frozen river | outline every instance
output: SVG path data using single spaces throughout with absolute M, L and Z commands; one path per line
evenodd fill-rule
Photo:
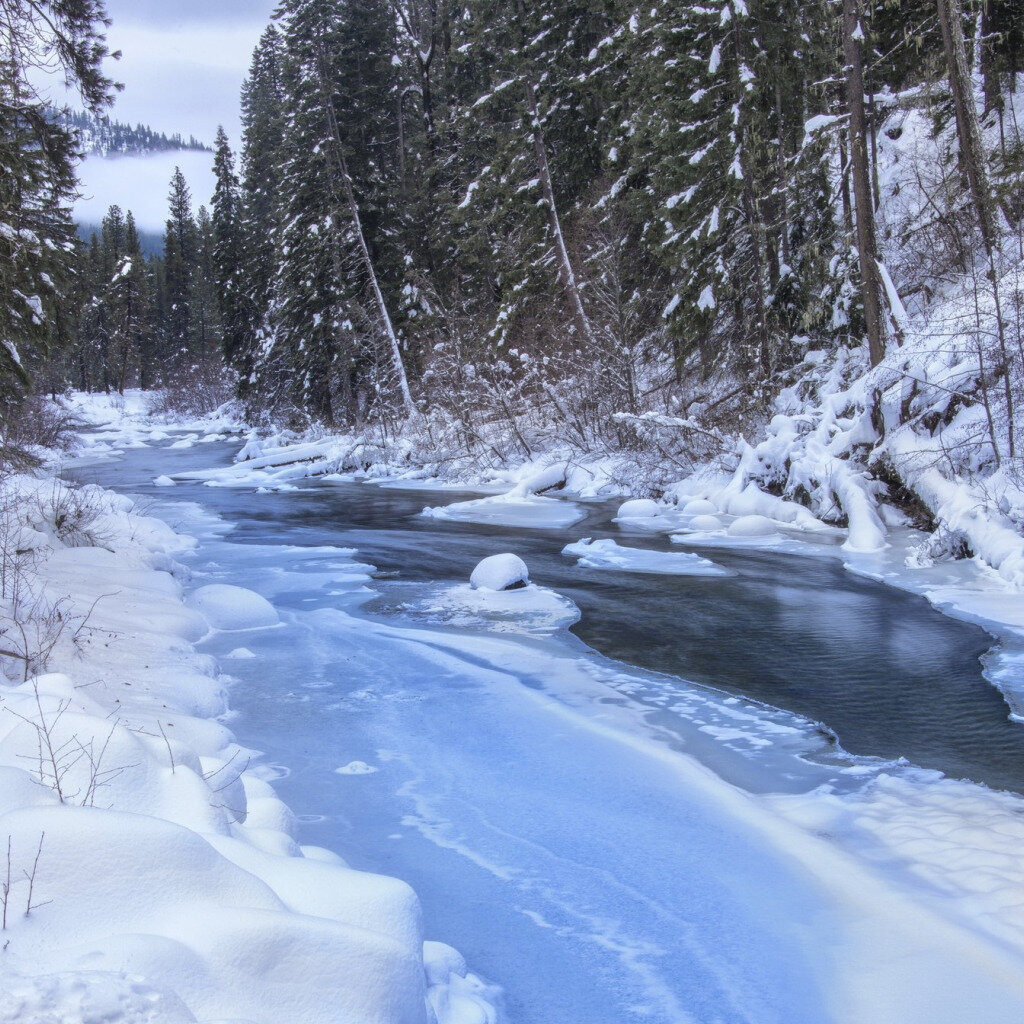
M 273 495 L 183 483 L 172 490 L 152 487 L 152 478 L 228 459 L 228 447 L 207 445 L 185 451 L 138 449 L 80 475 L 156 501 L 158 512 L 202 540 L 191 565 L 196 583 L 227 582 L 257 590 L 279 607 L 283 627 L 215 635 L 204 644 L 234 678 L 232 727 L 243 744 L 262 750 L 280 795 L 298 815 L 301 841 L 339 850 L 352 865 L 409 880 L 422 899 L 427 935 L 458 946 L 475 970 L 502 986 L 511 1024 L 806 1022 L 931 1019 L 1013 1020 L 1020 1010 L 983 956 L 964 955 L 938 919 L 894 903 L 880 911 L 853 861 L 819 838 L 796 842 L 756 794 L 854 791 L 895 757 L 1002 788 L 1024 789 L 1024 729 L 1009 722 L 1001 695 L 982 678 L 978 659 L 989 644 L 983 631 L 942 617 L 920 599 L 850 576 L 832 559 L 714 552 L 730 578 L 685 578 L 581 569 L 559 553 L 564 543 L 589 535 L 621 535 L 602 506 L 568 530 L 531 531 L 448 523 L 415 515 L 439 495 L 328 481 Z M 529 596 L 523 614 L 488 614 L 461 588 L 479 557 L 511 549 L 527 560 L 534 581 L 575 603 L 583 617 L 570 634 L 572 607 L 552 595 Z M 834 748 L 827 729 L 835 732 L 853 758 Z M 899 959 L 898 986 L 886 974 Z

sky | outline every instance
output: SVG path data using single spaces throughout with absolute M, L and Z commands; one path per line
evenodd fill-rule
M 122 122 L 147 124 L 159 132 L 194 136 L 211 146 L 218 126 L 223 125 L 237 154 L 239 138 L 239 94 L 254 48 L 276 5 L 276 0 L 107 0 L 107 9 L 113 23 L 107 35 L 111 51 L 122 50 L 122 60 L 110 64 L 110 74 L 125 85 L 109 115 Z M 189 182 L 196 206 L 209 203 L 214 188 L 210 154 L 175 153 L 107 160 L 90 157 L 79 169 L 82 197 L 76 205 L 76 218 L 84 224 L 97 225 L 113 202 L 133 212 L 141 229 L 161 231 L 167 216 L 167 192 L 175 165 L 180 166 Z
M 276 5 L 275 0 L 107 0 L 107 10 L 114 22 L 107 36 L 112 50 L 122 50 L 122 59 L 111 67 L 113 75 L 126 86 L 118 98 L 111 116 L 122 121 L 147 123 L 161 132 L 191 134 L 211 144 L 218 125 L 223 124 L 236 147 L 239 130 L 239 93 L 254 48 Z

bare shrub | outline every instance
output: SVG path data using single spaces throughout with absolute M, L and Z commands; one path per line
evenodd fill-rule
M 109 509 L 109 502 L 98 487 L 72 485 L 55 479 L 48 494 L 37 489 L 32 511 L 40 524 L 45 526 L 63 545 L 71 547 L 106 547 L 106 539 L 99 529 L 98 522 Z
M 225 372 L 218 369 L 193 368 L 176 374 L 165 382 L 160 391 L 155 394 L 151 409 L 155 413 L 200 417 L 209 414 L 232 399 L 235 393 L 235 383 Z
M 85 807 L 94 807 L 97 791 L 132 765 L 104 768 L 104 760 L 118 723 L 113 722 L 102 743 L 93 735 L 83 741 L 77 733 L 67 734 L 67 730 L 61 728 L 61 722 L 71 706 L 71 701 L 66 698 L 59 700 L 55 709 L 48 711 L 44 705 L 38 682 L 33 680 L 33 689 L 36 714 L 29 716 L 7 707 L 6 711 L 26 724 L 36 732 L 37 750 L 34 755 L 27 756 L 40 783 L 53 790 L 62 804 L 75 804 Z M 70 788 L 75 784 L 73 780 L 79 781 L 76 789 Z
M 34 902 L 35 881 L 45 838 L 45 830 L 40 835 L 39 841 L 30 869 L 24 868 L 20 871 L 21 879 L 13 873 L 12 846 L 12 835 L 7 836 L 6 869 L 3 877 L 0 881 L 0 930 L 7 930 L 13 890 L 15 885 L 22 882 L 27 883 L 27 891 L 25 899 L 24 917 L 29 917 L 32 911 L 46 905 L 51 901 Z M 1 948 L 6 949 L 9 941 Z
M 67 451 L 72 447 L 77 433 L 84 425 L 76 416 L 59 403 L 35 394 L 24 400 L 16 416 L 7 421 L 0 421 L 0 474 L 38 467 L 42 462 L 41 451 Z

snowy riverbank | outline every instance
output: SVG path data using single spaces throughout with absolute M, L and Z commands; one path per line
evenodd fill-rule
M 810 791 L 757 797 L 726 784 L 692 759 L 658 747 L 627 705 L 640 686 L 652 684 L 638 673 L 608 673 L 573 653 L 500 635 L 482 641 L 437 629 L 423 631 L 381 626 L 353 620 L 342 623 L 345 642 L 399 645 L 403 651 L 403 684 L 408 687 L 414 674 L 435 675 L 440 670 L 453 680 L 488 678 L 494 688 L 520 693 L 510 680 L 525 677 L 537 685 L 532 726 L 551 720 L 552 703 L 539 687 L 543 680 L 557 680 L 556 718 L 576 736 L 580 726 L 595 751 L 616 750 L 650 781 L 682 788 L 691 811 L 680 841 L 717 836 L 722 828 L 740 831 L 735 861 L 757 866 L 755 874 L 725 880 L 754 901 L 742 911 L 761 918 L 756 889 L 779 903 L 773 925 L 785 936 L 787 950 L 806 958 L 827 993 L 803 1019 L 838 1021 L 1013 1021 L 1022 1013 L 1016 989 L 1024 959 L 1024 924 L 1017 898 L 1024 881 L 1019 864 L 1021 799 L 898 766 L 851 765 L 840 786 L 819 786 Z M 710 745 L 749 747 L 753 758 L 778 743 L 769 727 L 757 735 L 734 706 L 693 698 L 684 713 Z M 786 535 L 756 531 L 765 524 L 718 510 L 723 542 L 809 544 Z M 427 800 L 416 816 L 425 834 L 439 833 L 438 844 L 468 843 Z M 593 550 L 593 543 L 572 554 L 630 560 L 628 545 Z M 825 553 L 840 552 L 833 533 L 824 533 L 815 546 Z M 799 921 L 781 916 L 806 902 L 816 916 Z M 651 505 L 632 505 L 621 518 L 642 521 Z M 606 703 L 609 687 L 620 690 L 624 706 Z M 666 708 L 687 703 L 666 688 Z M 697 859 L 693 869 L 717 873 L 721 868 Z M 713 515 L 704 505 L 679 516 Z M 470 764 L 471 750 L 451 753 Z M 686 530 L 685 521 L 673 520 L 672 531 Z
M 852 395 L 840 389 L 841 367 L 815 380 L 823 398 L 811 417 L 806 401 L 797 413 L 795 392 L 779 400 L 792 408 L 774 419 L 765 441 L 754 447 L 742 444 L 731 471 L 714 459 L 665 489 L 659 501 L 633 497 L 632 489 L 647 487 L 625 456 L 584 459 L 561 451 L 491 469 L 470 459 L 430 462 L 408 438 L 381 445 L 366 435 L 259 435 L 226 409 L 200 421 L 185 423 L 147 413 L 148 396 L 135 392 L 122 399 L 75 394 L 70 407 L 84 419 L 104 425 L 89 437 L 89 452 L 102 457 L 111 447 L 161 443 L 175 430 L 175 446 L 192 447 L 237 434 L 241 448 L 233 466 L 188 474 L 210 486 L 283 491 L 313 476 L 425 488 L 424 514 L 452 521 L 547 527 L 569 526 L 581 517 L 578 502 L 626 497 L 618 519 L 622 534 L 659 534 L 700 555 L 718 548 L 776 550 L 841 559 L 850 570 L 921 595 L 945 613 L 982 626 L 998 641 L 986 665 L 986 676 L 1003 692 L 1015 717 L 1024 719 L 1024 681 L 1016 667 L 1024 661 L 1024 581 L 1015 567 L 1024 564 L 1024 537 L 1002 509 L 1014 509 L 1024 501 L 1005 472 L 999 476 L 999 489 L 980 495 L 962 481 L 955 487 L 933 467 L 925 476 L 941 512 L 934 533 L 915 528 L 899 509 L 882 500 L 882 487 L 845 459 L 870 428 L 865 396 L 869 382 L 857 378 Z M 804 505 L 765 491 L 765 479 L 776 479 L 782 472 L 791 491 L 802 482 L 817 490 L 815 507 L 838 511 L 832 488 L 841 487 L 850 524 L 844 528 L 816 515 Z M 680 556 L 618 551 L 613 560 L 615 568 L 659 572 L 680 571 Z M 889 447 L 902 450 L 912 466 L 929 460 L 908 428 L 898 428 Z M 455 488 L 479 490 L 482 499 L 430 506 L 430 494 Z M 963 529 L 979 550 L 972 558 L 950 558 Z M 836 411 L 858 404 L 861 411 L 845 421 Z M 873 376 L 880 379 L 893 370 L 885 363 Z M 807 372 L 814 378 L 817 364 L 809 358 Z M 596 546 L 615 542 L 610 538 L 598 538 Z M 598 549 L 591 543 L 590 561 Z
M 259 595 L 240 589 L 207 587 L 182 600 L 188 573 L 178 561 L 193 543 L 113 493 L 92 486 L 68 488 L 46 472 L 3 480 L 0 524 L 3 534 L 0 719 L 0 877 L 2 900 L 0 1020 L 28 1024 L 117 1021 L 159 1024 L 245 1020 L 257 1024 L 428 1024 L 483 1024 L 494 1019 L 487 991 L 452 948 L 423 941 L 417 896 L 400 880 L 350 870 L 335 853 L 296 844 L 294 815 L 275 795 L 252 751 L 239 747 L 228 728 L 228 678 L 192 645 L 215 629 L 234 631 L 241 647 L 254 630 L 273 629 L 278 615 Z M 140 443 L 120 432 L 117 444 Z

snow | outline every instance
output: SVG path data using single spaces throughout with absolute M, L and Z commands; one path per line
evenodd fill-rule
M 214 584 L 199 588 L 190 595 L 187 605 L 202 615 L 213 629 L 228 630 L 244 630 L 276 625 L 279 621 L 278 614 L 271 604 L 259 594 L 245 588 L 221 584 Z
M 487 557 L 477 564 L 471 575 L 470 584 L 475 591 L 481 589 L 497 591 L 525 588 L 530 582 L 527 567 L 521 558 L 511 553 L 504 553 Z
M 651 499 L 632 499 L 623 503 L 619 507 L 616 515 L 616 519 L 651 518 L 658 516 L 663 509 L 658 502 Z
M 32 572 L 20 578 L 37 616 L 52 607 L 60 611 L 27 631 L 50 629 L 54 642 L 28 665 L 4 655 L 0 661 L 0 831 L 10 838 L 10 877 L 0 992 L 0 1022 L 76 1024 L 243 1020 L 252 1023 L 424 1024 L 433 1006 L 452 1009 L 440 1024 L 461 1024 L 473 1006 L 485 1021 L 488 988 L 453 961 L 448 974 L 433 949 L 428 991 L 419 904 L 410 887 L 397 880 L 349 869 L 336 856 L 294 843 L 295 819 L 224 725 L 227 681 L 213 660 L 191 647 L 209 628 L 258 630 L 279 620 L 268 600 L 246 588 L 217 584 L 199 587 L 184 604 L 180 559 L 195 545 L 120 497 L 95 487 L 69 488 L 48 477 L 5 477 L 3 499 L 18 502 L 17 544 Z M 76 530 L 68 532 L 68 509 L 78 509 Z M 129 424 L 119 443 L 130 444 L 136 428 Z M 4 597 L 0 614 L 20 615 Z M 236 647 L 232 656 L 242 663 L 252 652 Z
M 765 516 L 757 514 L 737 517 L 728 527 L 729 536 L 744 538 L 774 536 L 777 532 L 776 525 Z
M 376 773 L 379 770 L 363 761 L 355 760 L 334 770 L 336 774 L 345 775 L 364 775 Z
M 553 498 L 539 497 L 507 497 L 503 495 L 454 503 L 446 506 L 425 507 L 421 515 L 441 520 L 543 529 L 566 527 L 582 519 L 585 513 L 574 503 Z
M 714 515 L 706 514 L 695 514 L 688 524 L 690 530 L 704 533 L 720 531 L 723 526 L 722 521 Z
M 572 601 L 552 590 L 532 584 L 509 590 L 475 588 L 469 584 L 403 584 L 398 586 L 403 600 L 388 609 L 417 623 L 426 623 L 475 632 L 535 636 L 548 636 L 556 634 L 578 621 L 581 612 Z
M 717 507 L 711 502 L 706 499 L 697 498 L 686 502 L 682 507 L 683 514 L 695 516 L 704 515 L 714 515 L 717 511 Z
M 729 571 L 695 554 L 655 551 L 620 546 L 614 540 L 585 538 L 563 548 L 562 553 L 568 556 L 576 556 L 580 567 L 599 569 L 616 569 L 634 572 L 695 576 L 729 576 Z
M 395 589 L 409 597 L 407 613 L 382 622 L 330 607 L 309 620 L 320 646 L 345 652 L 354 692 L 387 704 L 389 721 L 409 707 L 409 729 L 386 757 L 371 747 L 344 747 L 379 772 L 337 784 L 365 793 L 397 765 L 409 765 L 402 794 L 408 831 L 467 862 L 466 885 L 506 886 L 533 944 L 547 932 L 611 956 L 656 1017 L 680 1021 L 720 976 L 722 1019 L 851 1020 L 871 1022 L 1017 1021 L 1024 1010 L 1017 981 L 1024 958 L 1019 891 L 1020 799 L 900 766 L 806 756 L 812 728 L 780 712 L 609 663 L 562 636 L 568 617 L 541 636 L 530 630 L 531 610 L 559 597 L 535 586 L 505 593 L 418 583 Z M 87 603 L 104 594 L 110 578 L 128 590 L 96 605 L 97 630 L 132 630 L 131 652 L 96 640 L 83 661 L 70 655 L 40 681 L 46 709 L 69 699 L 68 729 L 99 746 L 112 731 L 105 694 L 112 686 L 133 728 L 117 727 L 108 749 L 132 769 L 105 784 L 93 808 L 64 807 L 23 768 L 34 732 L 22 723 L 1 740 L 5 823 L 32 816 L 15 852 L 20 866 L 53 831 L 56 870 L 75 881 L 11 932 L 14 969 L 0 987 L 29 986 L 35 999 L 71 962 L 76 979 L 96 971 L 118 993 L 127 973 L 194 1017 L 266 1020 L 421 1020 L 426 1002 L 459 1020 L 493 1021 L 493 994 L 448 950 L 416 946 L 414 900 L 402 884 L 366 876 L 294 843 L 294 819 L 264 780 L 270 769 L 243 768 L 248 756 L 213 717 L 227 710 L 222 685 L 187 643 L 207 626 L 181 607 L 181 584 L 147 562 L 154 552 L 170 562 L 188 549 L 167 530 L 137 518 L 115 558 L 89 547 L 60 549 L 46 564 Z M 792 425 L 799 441 L 807 425 L 788 416 L 762 444 L 740 450 L 736 465 L 687 480 L 619 529 L 690 530 L 711 505 L 724 543 L 817 546 L 860 570 L 916 579 L 939 600 L 967 600 L 967 583 L 978 583 L 971 614 L 1020 609 L 1010 580 L 966 562 L 948 587 L 949 563 L 908 569 L 901 528 L 885 523 L 887 547 L 842 551 L 846 530 L 821 523 L 806 506 L 763 491 L 757 482 Z M 537 805 L 571 807 L 587 791 L 597 841 L 536 814 Z M 96 925 L 72 908 L 101 865 L 120 879 L 84 901 Z M 83 815 L 119 840 L 112 850 L 77 825 L 50 825 L 64 813 Z M 563 465 L 530 479 L 529 492 L 583 479 Z M 444 765 L 431 764 L 417 738 L 434 727 L 445 737 Z M 458 743 L 452 743 L 452 706 L 437 702 L 437 680 L 458 699 Z M 733 781 L 769 778 L 779 793 L 752 793 Z M 18 708 L 32 715 L 33 692 L 11 686 Z M 693 971 L 683 999 L 664 983 Z M 85 836 L 72 865 L 65 853 L 71 832 Z M 115 507 L 104 522 L 107 538 L 128 510 Z M 655 807 L 659 833 L 635 833 Z M 676 742 L 662 732 L 673 714 L 684 731 Z M 60 915 L 61 932 L 38 928 L 47 914 Z M 356 992 L 339 992 L 342 975 L 361 979 Z M 493 784 L 501 799 L 483 804 L 479 788 Z M 141 557 L 129 573 L 118 559 L 133 550 Z M 271 549 L 274 574 L 291 559 Z M 674 887 L 652 904 L 649 885 Z M 757 992 L 756 1013 L 734 1009 Z M 277 637 L 287 645 L 292 629 L 253 635 Z M 295 975 L 309 980 L 298 993 L 288 987 Z M 51 527 L 39 521 L 34 531 L 49 542 Z M 652 944 L 667 950 L 668 976 Z M 643 815 L 629 803 L 643 792 Z M 853 485 L 871 499 L 868 480 Z M 600 783 L 586 791 L 575 776 Z M 707 1003 L 696 1019 L 714 1019 Z

